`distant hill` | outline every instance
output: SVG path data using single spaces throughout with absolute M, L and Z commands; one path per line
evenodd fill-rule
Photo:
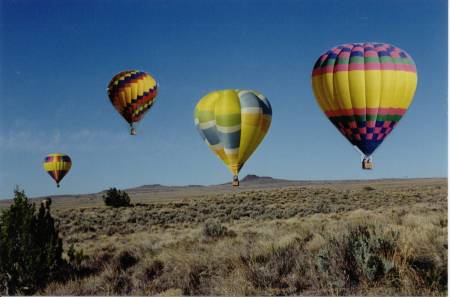
M 167 191 L 175 191 L 182 190 L 187 188 L 192 189 L 200 189 L 205 190 L 218 189 L 224 189 L 224 187 L 231 187 L 231 182 L 221 184 L 204 186 L 206 185 L 197 185 L 175 186 L 167 186 L 159 184 L 155 184 L 145 185 L 137 187 L 125 189 L 127 192 L 134 193 L 162 192 Z M 291 184 L 295 183 L 299 183 L 301 181 L 294 181 L 282 179 L 278 179 L 267 176 L 261 176 L 250 174 L 240 180 L 240 187 L 236 189 L 238 189 L 242 187 L 247 188 L 258 187 L 277 186 Z
M 267 176 L 261 176 L 250 174 L 240 180 L 240 187 L 232 187 L 231 182 L 215 185 L 196 185 L 172 186 L 157 184 L 142 185 L 142 186 L 124 189 L 130 196 L 134 202 L 163 202 L 180 199 L 187 199 L 195 197 L 204 197 L 215 194 L 265 189 L 269 189 L 299 186 L 320 186 L 335 187 L 353 185 L 360 187 L 365 185 L 384 184 L 407 184 L 411 182 L 429 181 L 434 179 L 388 179 L 366 180 L 317 181 L 300 181 L 280 179 Z M 102 197 L 106 189 L 100 192 L 88 194 L 58 195 L 31 198 L 36 202 L 49 197 L 53 199 L 53 205 L 57 207 L 73 207 L 76 205 L 80 207 L 87 207 L 97 205 L 103 205 Z M 8 206 L 12 200 L 0 200 L 0 208 Z M 442 178 L 438 178 L 434 180 L 442 181 L 447 179 Z
M 280 179 L 275 179 L 271 177 L 265 176 L 260 177 L 260 176 L 250 174 L 246 176 L 240 181 L 243 183 L 248 183 L 255 182 L 259 183 L 279 181 L 283 181 Z

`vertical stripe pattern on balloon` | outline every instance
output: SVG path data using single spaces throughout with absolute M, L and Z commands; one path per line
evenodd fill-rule
M 124 71 L 114 76 L 108 86 L 108 95 L 112 104 L 119 114 L 130 124 L 139 121 L 154 104 L 157 93 L 157 84 L 154 78 L 147 73 L 137 70 L 133 70 L 131 71 Z
M 272 113 L 270 104 L 266 97 L 257 92 L 249 90 L 231 90 L 216 91 L 207 95 L 200 100 L 195 108 L 194 119 L 195 124 L 202 138 L 210 148 L 228 167 L 233 174 L 237 175 L 240 170 L 245 163 L 261 142 L 268 131 L 271 123 Z
M 318 103 L 328 118 L 347 139 L 361 150 L 366 156 L 370 156 L 373 152 L 392 131 L 411 104 L 417 84 L 416 66 L 409 54 L 399 48 L 383 43 L 351 43 L 335 47 L 320 56 L 314 66 L 312 74 L 312 87 Z
M 45 170 L 55 181 L 57 184 L 61 181 L 71 168 L 72 162 L 69 156 L 64 154 L 57 153 L 53 153 L 46 156 L 44 160 L 43 166 Z

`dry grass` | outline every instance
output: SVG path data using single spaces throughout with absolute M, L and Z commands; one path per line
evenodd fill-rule
M 112 209 L 104 207 L 78 208 L 63 208 L 52 210 L 58 219 L 66 247 L 72 243 L 89 256 L 81 262 L 85 272 L 65 283 L 51 283 L 42 294 L 63 295 L 283 295 L 291 294 L 314 295 L 447 295 L 447 181 L 437 182 L 397 185 L 363 184 L 334 187 L 330 185 L 301 186 L 277 189 L 253 190 L 174 200 L 135 205 L 129 208 Z

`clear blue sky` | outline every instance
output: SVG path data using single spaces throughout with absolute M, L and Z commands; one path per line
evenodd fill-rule
M 223 183 L 230 180 L 231 174 L 202 141 L 193 124 L 193 109 L 199 99 L 212 90 L 228 88 L 256 89 L 266 95 L 272 104 L 273 120 L 268 135 L 241 172 L 241 177 L 251 173 L 289 179 L 351 179 L 405 177 L 447 177 L 447 1 L 242 1 L 18 1 L 2 0 L 1 4 L 0 51 L 1 55 L 0 98 L 0 197 L 10 197 L 16 184 L 24 188 L 29 196 L 96 192 L 112 186 L 122 188 L 157 183 L 170 185 Z M 419 80 L 415 98 L 409 110 L 400 123 L 374 154 L 375 170 L 369 172 L 360 170 L 360 155 L 325 117 L 315 101 L 310 84 L 310 76 L 313 65 L 321 53 L 338 44 L 365 41 L 387 42 L 406 50 L 416 62 Z M 160 83 L 160 91 L 156 103 L 138 127 L 138 137 L 131 137 L 125 122 L 115 111 L 107 98 L 106 87 L 113 75 L 125 69 L 139 69 L 151 73 Z M 71 155 L 73 166 L 58 190 L 42 167 L 43 158 L 49 152 L 63 152 Z

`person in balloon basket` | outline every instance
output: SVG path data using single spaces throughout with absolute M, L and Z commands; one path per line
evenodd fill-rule
M 363 161 L 362 162 L 362 167 L 363 169 L 367 169 L 368 170 L 373 169 L 373 164 L 370 159 L 370 157 L 364 157 Z

